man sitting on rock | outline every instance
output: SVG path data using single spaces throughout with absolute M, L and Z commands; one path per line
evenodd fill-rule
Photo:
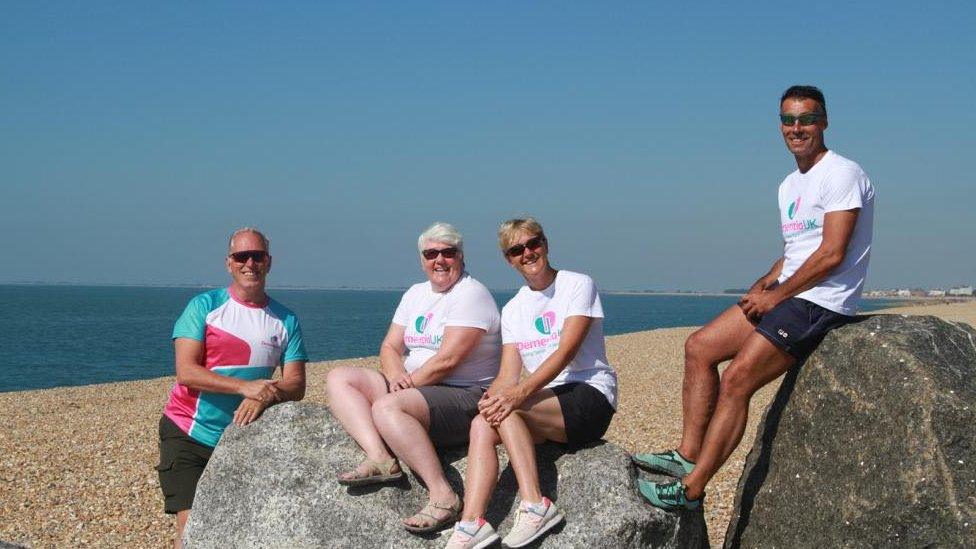
M 277 402 L 303 399 L 305 388 L 305 363 L 307 358 L 300 329 L 296 315 L 265 294 L 265 282 L 272 263 L 268 239 L 257 229 L 243 227 L 232 234 L 225 265 L 232 278 L 231 286 L 198 295 L 191 300 L 174 327 L 176 381 L 159 424 L 160 463 L 157 468 L 165 501 L 164 512 L 176 515 L 177 535 L 173 547 L 181 547 L 182 532 L 190 513 L 197 484 L 216 444 L 231 421 L 244 426 L 259 417 L 265 408 Z M 283 364 L 281 380 L 271 380 L 276 367 Z
M 666 483 L 639 481 L 639 493 L 652 504 L 663 509 L 697 509 L 702 503 L 706 485 L 742 440 L 751 395 L 808 356 L 830 330 L 847 322 L 855 313 L 864 283 L 871 249 L 874 190 L 861 166 L 827 149 L 822 136 L 828 124 L 824 95 L 813 86 L 792 86 L 782 94 L 780 104 L 780 128 L 788 150 L 794 155 L 798 169 L 787 176 L 778 189 L 784 252 L 767 274 L 760 277 L 736 306 L 731 307 L 689 337 L 685 344 L 685 368 L 682 392 L 683 434 L 678 448 L 657 454 L 639 454 L 633 457 L 638 466 L 681 479 Z M 731 358 L 731 363 L 719 378 L 718 364 Z

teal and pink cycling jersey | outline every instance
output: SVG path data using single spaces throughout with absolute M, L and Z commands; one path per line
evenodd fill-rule
M 188 338 L 205 342 L 205 368 L 219 374 L 245 380 L 270 379 L 276 367 L 288 362 L 308 360 L 296 314 L 272 299 L 263 307 L 249 305 L 235 298 L 228 287 L 203 293 L 193 298 L 175 324 L 172 338 Z M 175 383 L 163 413 L 194 440 L 211 447 L 215 446 L 243 399 L 240 395 L 203 392 Z

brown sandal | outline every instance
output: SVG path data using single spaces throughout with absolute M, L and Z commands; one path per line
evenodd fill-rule
M 462 507 L 462 501 L 459 496 L 455 493 L 455 501 L 449 504 L 434 502 L 428 502 L 420 511 L 408 518 L 419 518 L 422 524 L 421 526 L 417 526 L 403 523 L 404 528 L 411 533 L 420 534 L 424 534 L 436 532 L 443 530 L 453 525 L 459 519 Z M 436 515 L 446 511 L 447 515 L 439 517 Z
M 337 481 L 340 485 L 351 486 L 362 486 L 399 480 L 404 476 L 396 458 L 384 461 L 365 460 L 357 468 L 338 474 Z M 366 473 L 362 473 L 358 468 L 365 464 Z

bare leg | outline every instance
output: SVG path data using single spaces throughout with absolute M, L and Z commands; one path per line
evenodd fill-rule
M 447 480 L 435 449 L 428 435 L 429 423 L 429 409 L 426 401 L 417 389 L 406 389 L 383 396 L 373 404 L 372 413 L 374 422 L 380 433 L 393 452 L 416 474 L 422 479 L 428 488 L 430 501 L 449 505 L 455 502 L 456 495 Z M 415 521 L 409 520 L 405 523 L 416 525 Z
M 364 451 L 368 459 L 376 461 L 384 461 L 392 459 L 373 421 L 372 412 L 372 404 L 387 394 L 386 382 L 379 372 L 363 368 L 343 367 L 329 371 L 327 378 L 327 393 L 332 414 L 337 418 L 342 426 Z
M 542 497 L 539 482 L 535 451 L 535 444 L 548 439 L 558 442 L 566 442 L 565 426 L 558 399 L 551 390 L 545 389 L 536 393 L 525 402 L 520 410 L 515 411 L 503 420 L 497 429 L 498 434 L 504 444 L 519 485 L 519 495 L 522 500 L 533 503 L 541 501 Z
M 735 304 L 706 325 L 692 334 L 685 342 L 685 369 L 682 390 L 683 429 L 682 440 L 677 449 L 680 454 L 691 461 L 697 461 L 703 440 L 717 402 L 720 383 L 718 372 L 718 365 L 736 354 L 756 328 Z
M 188 509 L 177 512 L 176 517 L 176 537 L 173 545 L 174 549 L 182 549 L 182 535 L 189 517 L 191 509 Z
M 484 516 L 498 479 L 499 469 L 499 462 L 496 447 L 501 441 L 496 430 L 489 425 L 482 415 L 477 415 L 471 423 L 467 467 L 465 477 L 465 499 L 462 520 L 471 521 Z
M 757 390 L 783 374 L 795 362 L 795 358 L 778 348 L 757 332 L 748 339 L 722 376 L 718 399 L 714 414 L 709 424 L 695 469 L 682 480 L 687 487 L 686 496 L 690 499 L 698 499 L 704 491 L 705 485 L 725 462 L 741 441 L 748 415 L 748 408 L 751 397 Z

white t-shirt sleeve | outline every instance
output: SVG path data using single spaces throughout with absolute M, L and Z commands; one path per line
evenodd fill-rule
M 511 317 L 511 310 L 506 306 L 503 310 L 501 320 L 501 328 L 502 344 L 516 343 L 517 341 L 515 333 L 513 329 Z
M 408 316 L 409 312 L 407 310 L 409 305 L 407 305 L 412 288 L 403 294 L 397 308 L 396 309 L 392 319 L 392 323 L 402 326 L 407 326 L 409 321 Z
M 862 207 L 861 176 L 856 170 L 844 168 L 836 170 L 825 179 L 822 189 L 822 202 L 825 213 L 830 212 L 848 210 Z
M 585 275 L 579 275 L 579 279 L 576 282 L 566 314 L 567 317 L 572 316 L 584 316 L 594 318 L 603 318 L 603 312 L 596 286 L 592 279 Z
M 498 313 L 496 304 L 488 291 L 477 285 L 465 285 L 464 287 L 458 288 L 453 293 L 450 307 L 445 316 L 445 326 L 466 327 L 473 327 L 488 331 L 493 325 L 497 327 Z

